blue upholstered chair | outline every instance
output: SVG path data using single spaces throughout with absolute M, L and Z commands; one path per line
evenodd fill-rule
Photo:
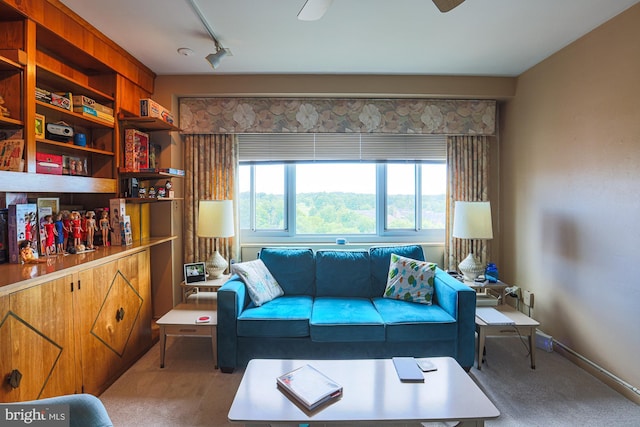
M 100 399 L 90 394 L 73 394 L 23 402 L 15 402 L 16 405 L 69 405 L 69 422 L 70 427 L 113 427 L 113 423 L 110 419 L 106 410 Z

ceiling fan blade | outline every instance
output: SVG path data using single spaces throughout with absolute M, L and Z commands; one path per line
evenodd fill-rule
M 334 0 L 307 0 L 299 12 L 297 16 L 299 20 L 307 21 L 311 21 L 318 20 L 323 16 L 331 5 Z
M 433 0 L 433 2 L 437 7 L 440 11 L 444 13 L 449 11 L 460 5 L 460 4 L 464 2 L 464 0 Z

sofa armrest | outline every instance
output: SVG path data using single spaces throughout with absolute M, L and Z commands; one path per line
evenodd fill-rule
M 217 300 L 217 316 L 218 320 L 217 329 L 217 341 L 218 363 L 222 372 L 232 372 L 236 366 L 237 356 L 237 319 L 247 305 L 248 299 L 248 294 L 245 284 L 241 281 L 237 275 L 233 275 L 218 291 Z
M 469 368 L 473 366 L 475 354 L 475 318 L 476 296 L 475 291 L 453 277 L 438 267 L 434 283 L 436 296 L 436 302 L 456 320 L 458 329 L 457 344 L 457 354 L 456 359 L 463 368 Z

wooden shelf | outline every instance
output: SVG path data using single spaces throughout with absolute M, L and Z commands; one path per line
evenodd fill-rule
M 15 119 L 8 117 L 0 116 L 0 128 L 10 128 L 14 129 L 23 127 L 24 125 L 23 121 Z
M 99 126 L 107 128 L 114 128 L 116 124 L 102 120 L 70 111 L 41 101 L 35 100 L 36 106 L 39 106 L 51 111 L 64 114 L 71 120 L 74 122 L 73 124 L 83 125 L 89 127 L 94 127 Z
M 3 56 L 0 56 L 0 71 L 14 71 L 19 72 L 23 70 L 23 66 L 18 63 L 10 59 Z
M 146 179 L 151 180 L 155 179 L 172 178 L 184 178 L 184 175 L 176 174 L 165 172 L 157 171 L 159 172 L 138 172 L 130 171 L 124 168 L 120 168 L 119 171 L 120 178 L 126 179 L 127 178 L 136 178 L 144 180 Z
M 175 198 L 161 197 L 151 198 L 148 197 L 144 198 L 125 198 L 126 202 L 129 203 L 139 204 L 148 203 L 154 203 L 170 201 L 179 200 L 183 200 L 183 198 Z
M 62 148 L 66 150 L 73 151 L 86 152 L 104 155 L 109 156 L 115 156 L 115 153 L 111 151 L 102 150 L 89 147 L 84 147 L 75 145 L 71 142 L 67 143 L 63 142 L 54 141 L 46 139 L 37 139 L 36 141 L 41 144 L 45 144 L 53 146 Z
M 122 123 L 122 126 L 128 128 L 135 128 L 141 131 L 176 131 L 178 132 L 182 130 L 177 127 L 158 118 L 152 117 L 128 117 L 120 116 L 119 119 Z
M 106 194 L 117 192 L 117 180 L 108 178 L 98 178 L 78 176 L 45 174 L 20 172 L 0 171 L 0 179 L 3 191 L 14 192 L 40 192 L 63 193 L 83 193 Z
M 45 67 L 44 65 L 38 64 L 37 67 L 37 86 L 41 88 L 58 92 L 70 92 L 74 95 L 85 95 L 97 101 L 108 102 L 114 102 L 114 97 L 110 94 L 105 93 L 99 90 L 56 72 Z

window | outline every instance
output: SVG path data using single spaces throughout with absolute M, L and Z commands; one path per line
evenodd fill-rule
M 405 241 L 438 242 L 444 239 L 445 215 L 446 171 L 444 138 L 422 142 L 431 145 L 429 159 L 387 160 L 402 149 L 406 153 L 408 144 L 397 144 L 390 136 L 373 138 L 363 142 L 360 136 L 340 135 L 337 141 L 325 136 L 319 148 L 318 136 L 242 135 L 240 139 L 239 200 L 242 242 L 335 242 L 336 237 L 344 237 L 351 242 L 400 242 Z M 385 160 L 361 158 L 373 147 L 376 152 L 372 157 L 385 157 Z M 395 151 L 391 154 L 384 153 L 391 148 Z

